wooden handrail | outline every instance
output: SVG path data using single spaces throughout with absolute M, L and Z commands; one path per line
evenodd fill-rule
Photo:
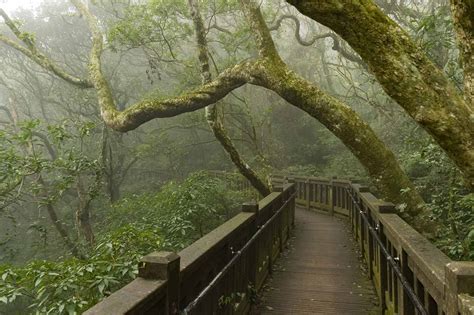
M 414 306 L 384 255 L 388 253 L 390 258 L 396 261 L 404 279 L 411 287 L 428 314 L 447 315 L 474 314 L 474 262 L 460 262 L 452 261 L 425 238 L 412 228 L 396 214 L 394 205 L 377 198 L 364 186 L 345 179 L 292 176 L 274 173 L 272 180 L 274 192 L 253 206 L 245 205 L 245 210 L 177 254 L 164 252 L 152 253 L 143 259 L 138 278 L 89 310 L 85 314 L 176 314 L 198 296 L 201 291 L 234 256 L 233 271 L 227 273 L 199 305 L 195 314 L 229 313 L 236 314 L 246 313 L 250 310 L 251 291 L 260 289 L 272 268 L 273 261 L 283 249 L 294 223 L 295 204 L 310 211 L 316 211 L 348 219 L 375 287 L 385 314 L 416 314 Z M 293 193 L 295 196 L 265 235 L 244 255 L 239 256 L 237 261 L 234 255 L 275 212 Z M 377 242 L 369 230 L 377 231 Z M 387 251 L 380 249 L 381 242 Z
M 246 313 L 250 309 L 252 291 L 260 289 L 271 270 L 273 262 L 283 249 L 283 245 L 287 242 L 294 224 L 295 194 L 295 184 L 285 184 L 253 206 L 243 205 L 243 211 L 178 253 L 160 252 L 152 253 L 144 257 L 139 268 L 139 277 L 88 310 L 84 314 L 176 314 L 199 295 L 201 291 L 232 258 L 237 251 L 281 208 L 268 227 L 237 261 L 227 275 L 195 310 L 195 314 L 230 313 Z
M 365 261 L 368 267 L 369 275 L 373 281 L 383 309 L 386 314 L 416 314 L 414 306 L 403 290 L 399 279 L 395 277 L 393 271 L 382 254 L 380 246 L 375 242 L 366 223 L 362 220 L 359 208 L 363 210 L 372 228 L 378 230 L 378 235 L 383 241 L 390 252 L 397 260 L 404 276 L 413 288 L 415 293 L 422 302 L 428 314 L 445 314 L 449 315 L 468 314 L 474 314 L 474 262 L 457 262 L 450 259 L 425 238 L 404 221 L 396 214 L 394 205 L 376 198 L 365 186 L 346 180 L 285 175 L 280 174 L 277 179 L 277 183 L 294 182 L 298 190 L 296 201 L 297 205 L 312 211 L 323 212 L 329 215 L 336 215 L 350 220 L 352 231 L 358 243 Z M 351 195 L 355 196 L 356 201 L 352 200 Z

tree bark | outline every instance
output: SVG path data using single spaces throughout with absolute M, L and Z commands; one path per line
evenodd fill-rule
M 474 2 L 471 0 L 450 0 L 453 19 L 458 41 L 458 46 L 460 50 L 460 59 L 463 66 L 464 78 L 464 94 L 466 102 L 471 105 L 471 108 L 474 108 L 474 32 Z
M 300 77 L 285 65 L 271 67 L 254 83 L 274 91 L 289 103 L 303 110 L 320 122 L 337 137 L 338 137 L 365 168 L 384 198 L 399 205 L 404 204 L 409 215 L 414 217 L 420 215 L 424 210 L 424 202 L 406 174 L 401 168 L 395 156 L 377 136 L 367 123 L 362 120 L 351 108 L 337 99 L 326 94 L 310 82 Z M 407 192 L 402 194 L 402 190 Z
M 72 241 L 68 232 L 62 223 L 58 218 L 56 210 L 54 206 L 50 201 L 45 201 L 45 207 L 47 211 L 49 217 L 53 225 L 67 247 L 73 256 L 79 259 L 85 259 L 84 255 L 79 251 L 77 244 Z M 47 198 L 47 193 L 45 188 L 46 184 L 40 174 L 38 181 L 41 186 L 42 194 L 43 194 L 43 198 Z M 41 207 L 42 203 L 38 201 L 38 205 Z
M 252 83 L 274 91 L 291 104 L 305 111 L 319 121 L 344 143 L 347 148 L 355 155 L 373 179 L 385 198 L 397 204 L 405 204 L 406 212 L 413 217 L 418 216 L 420 220 L 416 222 L 417 228 L 421 230 L 431 230 L 431 224 L 424 215 L 426 211 L 424 202 L 407 176 L 401 168 L 394 155 L 376 135 L 372 129 L 349 106 L 325 93 L 312 83 L 300 77 L 293 71 L 279 58 L 270 34 L 259 9 L 251 0 L 241 0 L 244 9 L 256 37 L 262 59 Z M 275 53 L 268 54 L 271 50 Z M 407 191 L 403 195 L 401 191 Z
M 474 113 L 471 105 L 465 102 L 454 86 L 415 43 L 410 39 L 409 35 L 381 11 L 379 7 L 372 1 L 352 0 L 331 0 L 322 2 L 313 0 L 288 0 L 287 2 L 295 6 L 301 13 L 330 28 L 341 36 L 361 56 L 386 92 L 390 96 L 437 141 L 462 172 L 468 186 L 474 189 Z
M 95 242 L 95 237 L 90 219 L 90 210 L 92 199 L 90 193 L 85 191 L 83 185 L 80 175 L 76 184 L 79 203 L 77 207 L 76 214 L 76 222 L 78 229 L 79 235 L 82 235 L 88 244 L 89 246 L 93 246 Z

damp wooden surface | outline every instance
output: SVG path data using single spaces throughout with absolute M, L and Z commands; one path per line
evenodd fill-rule
M 373 286 L 359 258 L 358 249 L 350 233 L 348 224 L 345 220 L 301 209 L 296 209 L 296 228 L 287 249 L 278 259 L 275 263 L 273 273 L 267 282 L 261 296 L 261 301 L 252 314 L 341 314 L 355 315 L 380 314 L 377 297 Z

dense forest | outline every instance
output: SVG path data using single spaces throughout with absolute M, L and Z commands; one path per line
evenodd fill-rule
M 474 260 L 474 5 L 469 0 L 277 1 L 223 0 L 45 0 L 22 6 L 13 0 L 0 7 L 0 314 L 79 314 L 137 276 L 137 263 L 143 255 L 156 250 L 180 250 L 236 214 L 243 202 L 270 194 L 269 176 L 274 173 L 295 174 L 357 179 L 369 185 L 374 194 L 395 204 L 399 215 L 454 260 Z M 230 182 L 246 179 L 255 191 L 242 191 Z M 227 177 L 216 176 L 216 171 L 227 171 Z

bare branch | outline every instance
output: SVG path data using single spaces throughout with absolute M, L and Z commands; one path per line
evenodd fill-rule
M 19 30 L 15 24 L 8 16 L 3 9 L 0 8 L 0 16 L 2 16 L 6 24 L 19 40 L 20 40 L 27 46 L 23 46 L 4 35 L 0 33 L 0 41 L 12 48 L 20 52 L 29 58 L 43 68 L 54 73 L 55 75 L 72 84 L 82 88 L 89 88 L 93 87 L 89 79 L 82 79 L 74 76 L 68 73 L 49 58 L 37 49 L 35 44 L 28 35 L 27 36 Z
M 300 33 L 301 27 L 301 23 L 297 17 L 293 15 L 289 14 L 284 14 L 278 18 L 274 25 L 270 26 L 268 30 L 273 31 L 278 30 L 281 26 L 283 21 L 287 19 L 292 20 L 295 24 L 295 37 L 299 44 L 303 46 L 310 46 L 314 45 L 316 41 L 321 39 L 330 38 L 333 40 L 333 45 L 332 49 L 338 51 L 342 56 L 351 61 L 359 64 L 366 68 L 365 64 L 360 57 L 355 54 L 348 51 L 342 46 L 338 37 L 335 33 L 331 32 L 320 34 L 313 36 L 310 40 L 306 40 L 302 38 Z

